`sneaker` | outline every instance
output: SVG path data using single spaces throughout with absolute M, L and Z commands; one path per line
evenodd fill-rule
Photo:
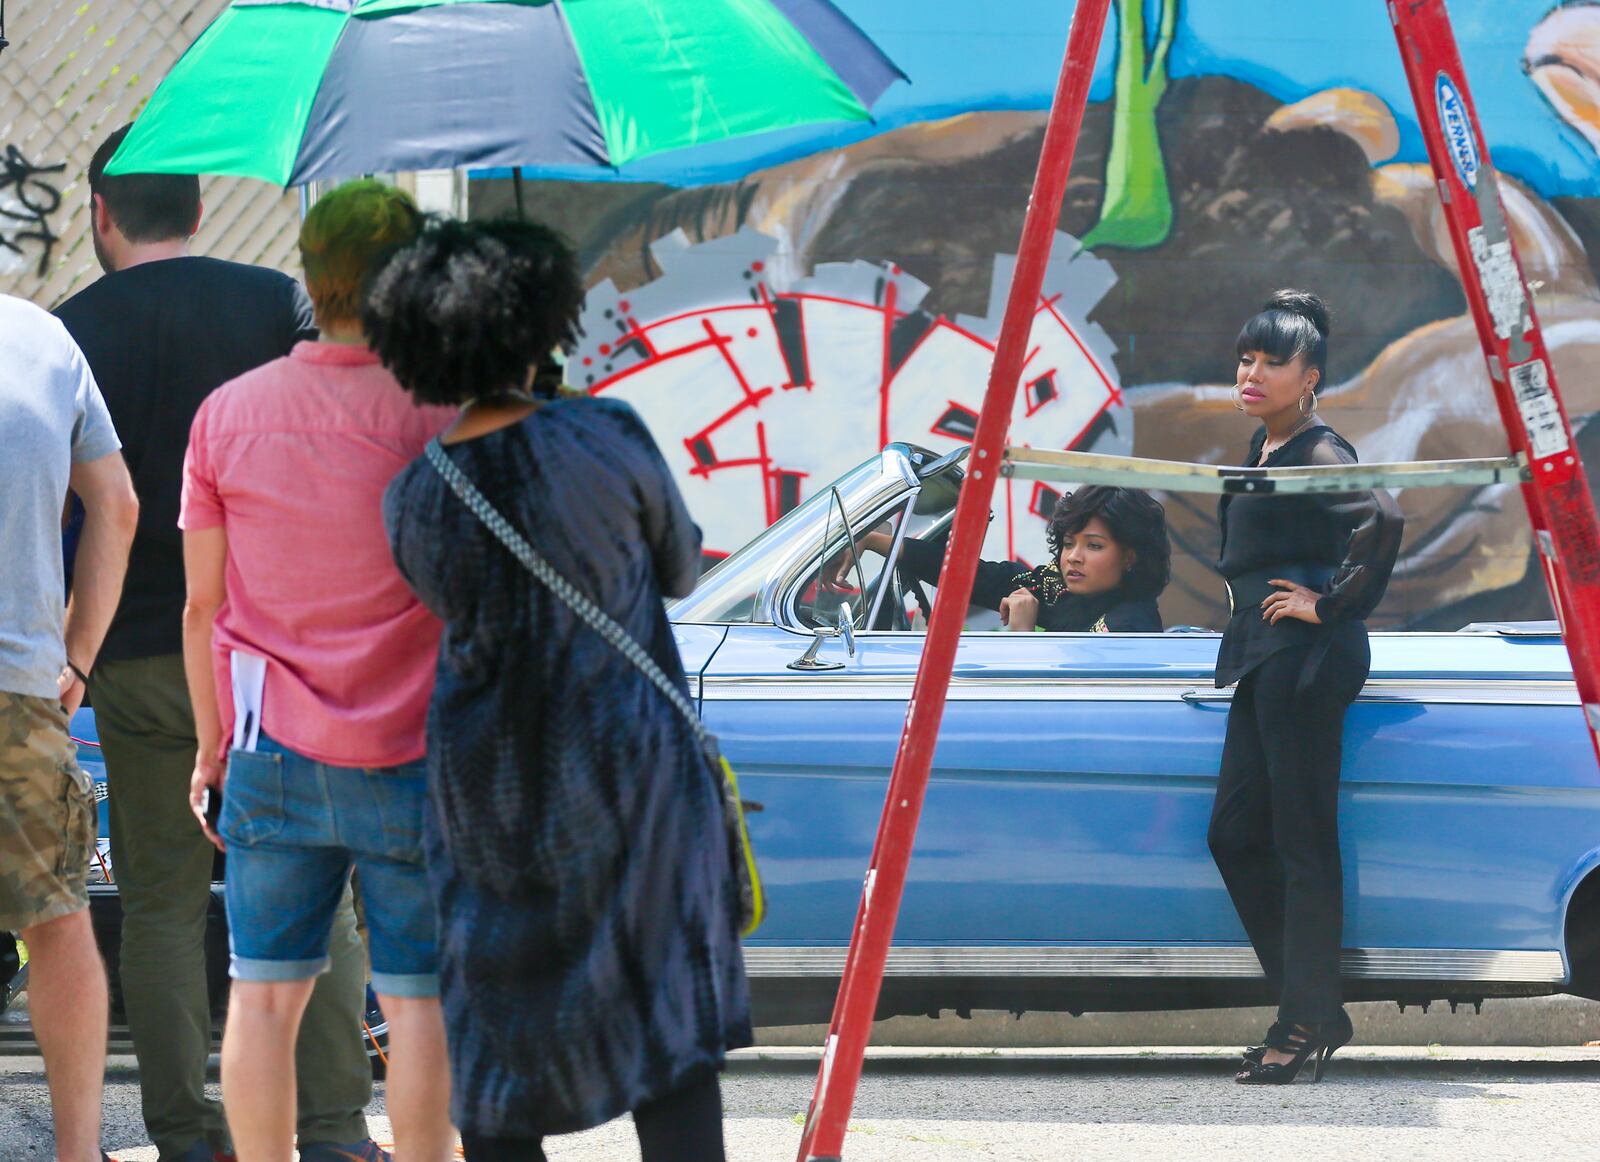
M 355 1144 L 343 1145 L 328 1143 L 312 1143 L 300 1145 L 299 1162 L 392 1162 L 391 1155 L 369 1138 Z

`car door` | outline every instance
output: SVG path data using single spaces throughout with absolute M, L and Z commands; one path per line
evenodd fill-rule
M 1244 939 L 1206 850 L 1205 835 L 1227 706 L 1209 688 L 1215 636 L 968 633 L 962 639 L 896 937 L 897 945 L 978 946 L 1010 944 L 1175 946 L 1240 943 Z M 755 943 L 772 947 L 843 944 L 848 938 L 923 644 L 920 633 L 862 633 L 850 658 L 842 641 L 827 641 L 817 656 L 845 664 L 832 672 L 791 670 L 810 638 L 782 626 L 733 626 L 704 674 L 705 715 L 739 770 L 745 795 L 761 805 L 750 824 L 770 894 L 770 918 Z

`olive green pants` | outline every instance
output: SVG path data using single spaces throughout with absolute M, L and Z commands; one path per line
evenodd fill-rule
M 107 769 L 112 869 L 123 906 L 120 984 L 139 1070 L 145 1125 L 163 1159 L 180 1154 L 201 1139 L 225 1148 L 228 1135 L 221 1106 L 204 1093 L 212 1026 L 205 968 L 204 939 L 214 852 L 189 809 L 188 793 L 198 743 L 180 654 L 104 663 L 94 669 L 91 695 Z M 301 1142 L 351 1143 L 367 1137 L 364 1109 L 372 1095 L 370 1068 L 362 1036 L 366 975 L 365 959 L 348 890 L 331 934 L 331 970 L 318 979 L 302 1023 L 297 1048 L 298 1130 Z

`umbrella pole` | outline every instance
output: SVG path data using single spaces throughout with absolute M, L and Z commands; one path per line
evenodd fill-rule
M 513 167 L 512 178 L 513 178 L 514 198 L 518 221 L 526 220 L 524 181 L 521 166 Z
M 953 523 L 928 632 L 860 901 L 823 1058 L 797 1157 L 798 1162 L 839 1162 L 873 1020 L 928 782 L 939 728 L 1009 426 L 1107 15 L 1110 0 L 1080 0 L 1075 4 L 1065 60 L 1046 131 L 1033 193 L 1028 207 L 1002 328 Z

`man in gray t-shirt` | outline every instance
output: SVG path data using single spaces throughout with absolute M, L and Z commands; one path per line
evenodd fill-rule
M 64 1162 L 100 1162 L 100 1111 L 108 1003 L 104 970 L 88 919 L 87 868 L 97 829 L 90 783 L 77 766 L 68 728 L 119 598 L 139 509 L 116 433 L 88 365 L 62 325 L 46 312 L 18 299 L 0 295 L 0 929 L 20 930 L 30 955 L 30 1010 L 34 1031 L 45 1060 L 55 1118 L 57 1158 Z M 83 501 L 86 511 L 70 603 L 64 605 L 60 522 L 69 489 Z

